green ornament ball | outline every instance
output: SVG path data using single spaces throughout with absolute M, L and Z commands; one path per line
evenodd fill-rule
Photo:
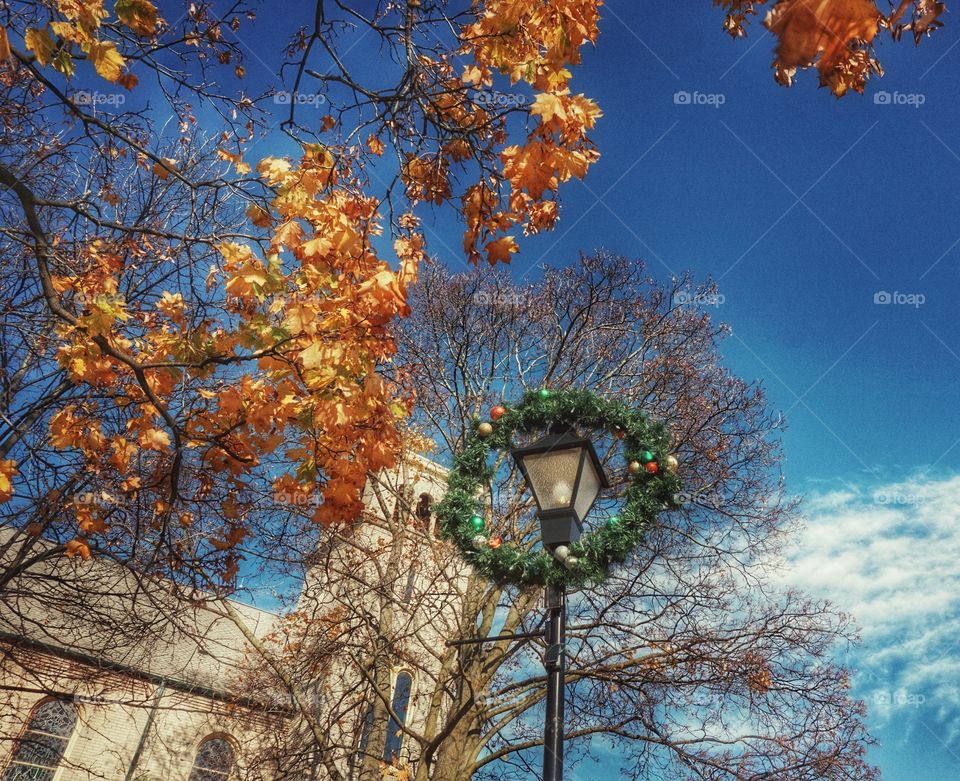
M 547 389 L 545 388 L 538 390 L 538 394 L 541 399 L 545 399 L 549 397 L 551 392 Z
M 606 524 L 608 528 L 617 528 L 620 524 L 621 520 L 619 515 L 614 515 L 607 519 Z
M 477 515 L 473 515 L 470 519 L 470 523 L 471 527 L 474 531 L 479 532 L 483 530 L 485 525 L 484 517 Z
M 654 457 L 651 451 L 645 449 L 640 455 L 641 462 L 645 464 L 651 461 L 653 461 Z

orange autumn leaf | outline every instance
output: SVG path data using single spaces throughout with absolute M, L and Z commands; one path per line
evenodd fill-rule
M 865 47 L 873 41 L 877 34 L 882 16 L 873 0 L 780 0 L 770 13 L 765 24 L 778 39 L 774 65 L 781 83 L 789 84 L 797 67 L 815 66 L 820 73 L 821 84 L 828 86 L 837 96 L 841 96 L 851 87 L 860 93 L 872 67 L 872 61 Z
M 510 262 L 512 254 L 518 251 L 517 244 L 512 236 L 504 236 L 486 245 L 487 259 L 490 265 L 494 265 L 499 262 L 506 263 Z
M 13 495 L 13 479 L 18 473 L 15 460 L 9 459 L 0 460 L 0 502 L 7 502 Z
M 377 156 L 381 156 L 384 151 L 384 143 L 380 138 L 374 135 L 370 135 L 367 140 L 367 146 L 371 153 Z
M 84 561 L 88 560 L 91 555 L 91 551 L 87 542 L 80 539 L 73 539 L 66 543 L 66 547 L 65 555 L 70 558 L 78 557 Z
M 9 42 L 7 28 L 0 26 L 0 62 L 13 63 L 13 57 Z
M 150 428 L 140 434 L 138 441 L 143 449 L 165 452 L 169 449 L 171 442 L 169 434 L 165 430 L 154 428 Z
M 265 228 L 272 226 L 272 217 L 268 211 L 255 204 L 251 204 L 246 211 L 246 215 L 256 227 Z

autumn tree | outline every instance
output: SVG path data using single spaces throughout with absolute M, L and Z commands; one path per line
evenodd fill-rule
M 332 111 L 303 143 L 300 159 L 264 158 L 254 175 L 242 152 L 261 129 L 256 99 L 213 87 L 213 78 L 244 77 L 239 47 L 227 33 L 253 23 L 254 11 L 240 4 L 219 15 L 211 5 L 193 5 L 177 24 L 166 23 L 148 1 L 123 2 L 110 12 L 101 2 L 61 1 L 8 7 L 3 40 L 5 154 L 0 163 L 4 216 L 6 394 L 3 481 L 9 517 L 18 517 L 29 535 L 47 534 L 63 541 L 58 553 L 88 557 L 92 547 L 138 552 L 140 563 L 195 570 L 208 585 L 233 582 L 254 507 L 263 512 L 277 494 L 313 502 L 315 522 L 356 517 L 365 474 L 391 465 L 401 444 L 396 424 L 409 412 L 410 398 L 384 381 L 380 368 L 395 352 L 387 325 L 407 312 L 406 291 L 425 252 L 413 206 L 448 203 L 465 215 L 467 256 L 507 261 L 516 248 L 509 226 L 535 231 L 554 224 L 558 182 L 583 173 L 596 155 L 584 135 L 599 113 L 587 98 L 568 94 L 569 66 L 578 62 L 580 45 L 596 36 L 596 7 L 585 1 L 554 12 L 513 10 L 526 32 L 496 43 L 506 20 L 486 9 L 433 19 L 430 9 L 385 9 L 370 19 L 401 52 L 396 87 L 364 90 L 343 70 L 322 84 Z M 527 110 L 534 124 L 522 146 L 509 146 L 505 112 L 487 111 L 475 100 L 476 88 L 502 70 L 539 92 Z M 98 100 L 133 101 L 146 78 L 156 82 L 178 129 L 162 133 L 158 116 L 119 111 L 105 121 Z M 307 60 L 312 49 L 339 46 L 341 22 L 326 18 L 322 3 L 311 34 L 299 36 L 291 50 L 303 55 L 292 87 L 315 76 Z M 371 161 L 390 148 L 402 195 L 385 200 Z M 199 131 L 196 113 L 213 108 L 224 120 L 220 134 Z M 377 237 L 389 224 L 396 264 L 381 257 Z M 467 76 L 454 67 L 454 56 L 471 51 L 475 65 Z M 505 202 L 504 185 L 512 175 L 526 183 Z M 474 181 L 456 192 L 453 181 Z M 304 130 L 290 117 L 291 133 Z
M 241 561 L 278 562 L 316 538 L 316 526 L 358 517 L 368 474 L 392 467 L 404 445 L 403 424 L 419 398 L 418 419 L 439 424 L 439 406 L 452 404 L 430 377 L 396 368 L 397 320 L 410 313 L 409 289 L 429 251 L 420 222 L 438 207 L 455 212 L 463 222 L 462 255 L 473 263 L 506 263 L 519 249 L 518 238 L 556 226 L 563 183 L 586 175 L 600 155 L 590 139 L 601 108 L 575 88 L 583 48 L 598 41 L 601 6 L 596 0 L 373 3 L 367 8 L 322 0 L 303 13 L 285 52 L 257 54 L 278 65 L 275 84 L 251 78 L 242 40 L 266 24 L 253 3 L 201 2 L 158 8 L 148 0 L 26 0 L 0 3 L 0 265 L 0 496 L 3 522 L 17 530 L 6 542 L 0 591 L 49 557 L 107 555 L 139 571 L 171 575 L 186 585 L 226 592 L 236 587 Z M 883 12 L 870 0 L 783 0 L 773 3 L 721 1 L 729 33 L 740 36 L 751 16 L 769 4 L 767 25 L 777 38 L 776 77 L 788 84 L 797 68 L 814 67 L 835 94 L 862 89 L 870 72 L 880 72 L 871 48 L 881 28 L 919 40 L 939 25 L 944 4 L 914 0 Z M 437 744 L 424 743 L 425 765 L 452 766 L 454 745 L 471 755 L 475 733 L 461 720 Z M 636 364 L 617 380 L 562 366 L 568 380 L 618 390 L 641 375 Z M 261 143 L 280 144 L 269 122 L 278 105 L 284 105 L 281 128 L 296 151 L 284 158 Z M 472 394 L 466 406 L 448 406 L 447 432 L 456 432 L 487 394 Z M 302 97 L 321 99 L 327 113 L 305 113 Z M 362 68 L 375 44 L 381 68 Z M 544 359 L 530 359 L 533 377 Z
M 69 555 L 87 556 L 92 546 L 119 548 L 147 538 L 168 565 L 202 561 L 201 570 L 228 584 L 236 573 L 250 515 L 276 491 L 319 497 L 314 520 L 323 523 L 358 515 L 364 474 L 392 464 L 401 445 L 396 424 L 409 412 L 411 399 L 384 382 L 380 370 L 396 349 L 386 326 L 407 312 L 406 291 L 427 251 L 418 213 L 446 205 L 463 219 L 463 254 L 471 261 L 510 262 L 519 236 L 553 228 L 559 216 L 558 188 L 572 177 L 582 178 L 599 156 L 589 137 L 601 109 L 571 83 L 584 45 L 598 41 L 600 5 L 596 0 L 377 3 L 363 10 L 340 3 L 318 2 L 277 61 L 281 82 L 257 86 L 248 75 L 241 40 L 262 25 L 252 4 L 193 3 L 182 13 L 141 0 L 39 0 L 4 6 L 0 34 L 4 135 L 0 156 L 6 275 L 4 435 L 0 442 L 0 498 L 17 496 L 10 509 L 33 531 L 56 535 Z M 797 67 L 815 66 L 835 93 L 858 88 L 877 65 L 870 48 L 880 26 L 919 39 L 939 25 L 943 5 L 922 0 L 903 2 L 886 17 L 869 1 L 774 2 L 766 23 L 778 38 L 776 74 L 786 84 Z M 267 136 L 267 102 L 286 95 L 281 126 L 300 146 L 300 156 L 246 161 L 246 150 Z M 764 3 L 723 1 L 727 31 L 738 36 Z M 365 37 L 378 45 L 383 67 L 374 77 L 350 55 Z M 160 104 L 145 114 L 132 106 L 147 86 Z M 325 104 L 328 113 L 305 115 L 301 97 Z M 389 231 L 392 247 L 376 238 Z M 514 100 L 500 101 L 502 85 Z
M 411 298 L 413 314 L 398 330 L 398 383 L 416 383 L 419 399 L 413 422 L 435 445 L 431 458 L 447 464 L 472 423 L 498 402 L 516 399 L 523 389 L 585 387 L 639 408 L 670 426 L 684 484 L 679 510 L 664 513 L 639 550 L 601 586 L 571 596 L 567 715 L 568 763 L 607 759 L 626 778 L 711 778 L 874 779 L 877 773 L 864 761 L 863 705 L 849 697 L 848 673 L 833 660 L 856 638 L 850 618 L 774 581 L 778 553 L 798 521 L 778 473 L 781 418 L 768 408 L 762 389 L 727 372 L 718 356 L 725 329 L 689 301 L 712 290 L 681 277 L 661 286 L 647 277 L 642 263 L 600 252 L 562 270 L 544 269 L 542 281 L 516 286 L 502 273 L 453 274 L 433 264 L 423 271 Z M 437 537 L 413 459 L 406 475 L 371 476 L 369 508 L 360 527 L 329 529 L 311 562 L 314 570 L 299 611 L 321 625 L 334 610 L 342 630 L 336 634 L 337 673 L 319 684 L 312 718 L 324 738 L 286 746 L 287 756 L 322 756 L 340 769 L 329 778 L 368 781 L 384 775 L 418 779 L 527 778 L 541 759 L 544 686 L 539 639 L 447 649 L 444 640 L 535 630 L 542 619 L 541 592 L 495 586 L 463 569 L 450 545 Z M 526 492 L 505 459 L 488 520 L 499 535 L 536 547 L 538 531 Z M 391 670 L 411 669 L 416 685 L 406 725 L 393 722 Z M 616 486 L 602 501 L 615 503 L 625 484 L 617 475 L 617 439 L 598 440 Z M 391 731 L 401 734 L 403 749 L 393 770 L 382 762 Z M 301 656 L 276 654 L 279 666 L 303 664 Z M 311 600 L 310 584 L 325 583 Z

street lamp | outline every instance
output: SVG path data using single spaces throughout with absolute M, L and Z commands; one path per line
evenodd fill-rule
M 583 519 L 589 511 L 602 488 L 610 486 L 591 441 L 567 431 L 555 430 L 527 447 L 515 448 L 511 452 L 537 504 L 543 546 L 552 551 L 558 547 L 579 540 L 583 530 Z
M 536 501 L 543 545 L 560 560 L 569 559 L 568 544 L 579 539 L 583 530 L 583 520 L 593 505 L 601 489 L 610 485 L 591 441 L 569 432 L 555 429 L 528 447 L 512 449 L 511 453 Z M 566 606 L 564 585 L 548 585 L 545 590 L 546 616 L 544 665 L 547 675 L 547 693 L 544 739 L 543 781 L 562 781 L 563 773 L 565 642 Z

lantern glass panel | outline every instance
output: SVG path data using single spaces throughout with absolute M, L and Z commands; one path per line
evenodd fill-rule
M 581 448 L 577 447 L 536 454 L 527 454 L 522 458 L 531 488 L 542 511 L 556 510 L 570 507 L 573 502 L 573 492 L 583 453 Z
M 583 520 L 596 499 L 601 488 L 601 479 L 591 458 L 585 456 L 574 508 L 579 519 Z

